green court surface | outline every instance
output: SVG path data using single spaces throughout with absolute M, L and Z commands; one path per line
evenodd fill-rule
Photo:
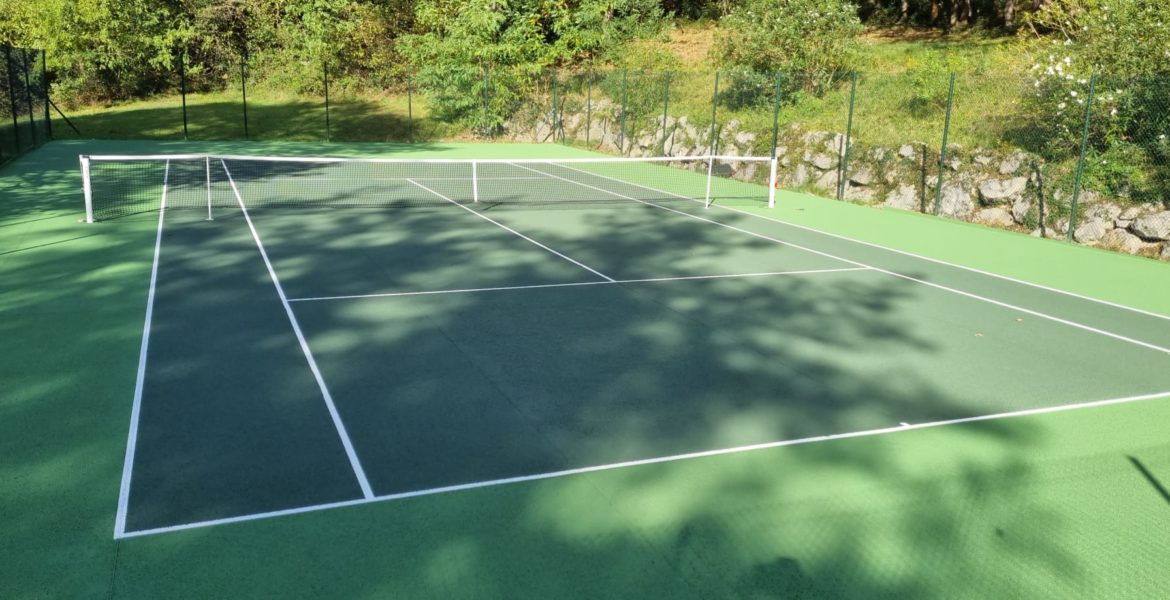
M 1170 505 L 1170 268 L 1166 264 L 918 215 L 781 192 L 772 210 L 744 183 L 707 209 L 693 195 L 694 172 L 620 179 L 594 166 L 494 162 L 473 193 L 466 177 L 420 169 L 390 182 L 327 169 L 290 169 L 278 183 L 227 159 L 205 172 L 195 160 L 162 161 L 135 171 L 138 206 L 96 223 L 84 224 L 78 154 L 246 154 L 508 159 L 590 156 L 555 145 L 357 145 L 53 142 L 0 170 L 0 370 L 5 390 L 0 399 L 0 597 L 722 598 L 1157 597 L 1166 589 Z M 410 206 L 363 206 L 378 195 L 411 197 Z M 578 193 L 593 202 L 557 202 Z

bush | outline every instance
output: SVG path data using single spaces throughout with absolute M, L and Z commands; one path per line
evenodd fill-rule
M 717 46 L 713 50 L 720 65 L 733 70 L 767 74 L 781 71 L 787 73 L 789 85 L 819 94 L 841 79 L 854 67 L 859 46 L 857 37 L 862 30 L 855 5 L 841 0 L 747 0 L 734 8 L 720 23 Z M 740 103 L 745 98 L 769 98 L 763 78 L 740 77 L 731 83 L 746 90 L 729 92 L 729 97 Z

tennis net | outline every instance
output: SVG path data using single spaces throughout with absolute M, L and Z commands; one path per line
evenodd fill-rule
M 395 159 L 194 155 L 102 156 L 80 156 L 87 222 L 157 211 L 162 205 L 163 189 L 168 189 L 166 209 L 205 209 L 210 219 L 218 209 L 245 207 L 249 209 L 278 208 L 382 208 L 461 205 L 506 206 L 580 206 L 584 204 L 658 204 L 674 202 L 775 205 L 775 161 L 765 157 L 707 156 L 688 157 L 533 159 Z

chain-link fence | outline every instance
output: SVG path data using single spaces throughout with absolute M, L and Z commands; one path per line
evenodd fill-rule
M 0 164 L 48 141 L 52 136 L 44 51 L 0 46 Z
M 1158 231 L 1132 227 L 1135 220 L 1166 209 L 1170 196 L 1170 80 L 1118 81 L 1105 76 L 1078 79 L 986 69 L 954 74 L 930 63 L 915 71 L 852 73 L 806 79 L 796 74 L 722 70 L 659 71 L 582 66 L 532 72 L 490 64 L 413 74 L 400 70 L 370 86 L 355 85 L 352 78 L 333 81 L 330 70 L 340 57 L 305 62 L 297 83 L 254 78 L 249 62 L 262 61 L 242 50 L 218 53 L 215 65 L 198 56 L 176 55 L 172 72 L 165 75 L 171 92 L 84 115 L 79 122 L 88 137 L 192 139 L 261 139 L 419 142 L 466 135 L 527 142 L 560 143 L 623 156 L 775 156 L 780 187 L 996 225 L 1047 236 L 1151 250 L 1150 244 L 1167 245 Z M 38 121 L 7 119 L 2 151 L 8 154 L 48 136 L 38 130 L 42 93 L 26 94 L 44 83 L 33 54 L 15 50 L 6 62 L 9 103 L 3 114 L 36 112 Z M 768 173 L 745 168 L 732 176 L 765 184 Z

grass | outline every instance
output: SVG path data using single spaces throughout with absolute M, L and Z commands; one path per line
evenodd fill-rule
M 265 140 L 313 141 L 331 139 L 378 142 L 440 139 L 460 136 L 463 129 L 430 119 L 426 98 L 415 96 L 409 99 L 403 94 L 346 95 L 331 97 L 328 130 L 324 99 L 300 96 L 260 89 L 248 91 L 246 133 L 243 97 L 239 90 L 187 95 L 187 130 L 189 139 L 208 140 L 252 139 Z M 56 138 L 67 139 L 76 137 L 96 139 L 184 139 L 182 97 L 176 94 L 106 106 L 92 106 L 68 113 L 82 134 L 59 127 Z
M 560 146 L 391 145 L 57 141 L 0 169 L 0 326 L 2 345 L 0 412 L 0 596 L 7 599 L 215 597 L 604 598 L 828 597 L 837 598 L 1162 597 L 1170 551 L 1162 533 L 1170 508 L 1163 489 L 1170 483 L 1169 403 L 1165 399 L 777 449 L 400 501 L 116 542 L 112 535 L 155 233 L 151 219 L 92 225 L 79 224 L 77 154 L 184 152 L 452 156 L 580 154 Z M 771 216 L 1170 315 L 1169 265 L 895 210 L 883 211 L 786 192 Z

